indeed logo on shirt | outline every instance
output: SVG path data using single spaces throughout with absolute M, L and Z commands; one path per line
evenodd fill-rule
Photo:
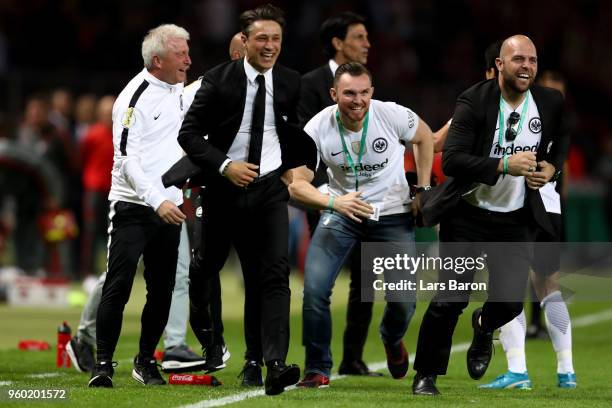
M 361 163 L 355 166 L 355 171 L 359 172 L 362 171 L 375 171 L 383 169 L 388 163 L 389 162 L 389 158 L 386 159 L 386 160 L 380 163 L 374 164 L 373 165 Z M 345 172 L 352 172 L 351 167 L 344 164 L 340 164 L 339 167 Z
M 504 147 L 499 145 L 499 143 L 495 143 L 493 152 L 493 156 L 498 156 L 500 157 L 504 155 L 511 155 L 520 152 L 526 151 L 530 151 L 536 153 L 539 146 L 539 142 L 534 145 L 530 146 L 516 146 L 513 144 Z

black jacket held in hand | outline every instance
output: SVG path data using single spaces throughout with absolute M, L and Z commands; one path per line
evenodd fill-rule
M 467 191 L 473 183 L 481 183 L 494 186 L 500 176 L 497 172 L 499 158 L 489 157 L 492 145 L 492 140 L 499 113 L 499 102 L 501 93 L 497 79 L 481 82 L 471 87 L 459 96 L 443 152 L 443 171 L 450 178 L 436 189 L 421 195 L 421 205 L 426 224 L 437 223 L 459 200 L 461 195 Z M 541 140 L 536 154 L 538 162 L 544 160 L 554 165 L 557 170 L 561 169 L 566 158 L 570 140 L 562 94 L 555 90 L 533 85 L 530 90 L 539 112 L 542 125 Z M 530 211 L 538 224 L 547 230 L 553 230 L 546 212 L 539 191 L 526 188 L 525 205 Z
M 247 78 L 244 69 L 244 61 L 242 59 L 224 63 L 213 68 L 204 75 L 201 86 L 184 120 L 178 136 L 178 142 L 194 164 L 199 166 L 208 177 L 217 177 L 219 168 L 227 158 L 227 153 L 232 144 L 241 124 L 245 103 Z M 314 170 L 316 163 L 316 147 L 312 139 L 297 126 L 296 108 L 298 104 L 300 88 L 300 77 L 298 72 L 277 64 L 273 67 L 274 109 L 277 133 L 280 141 L 282 158 L 282 170 L 288 169 L 305 165 Z M 203 135 L 208 135 L 208 140 L 204 139 Z

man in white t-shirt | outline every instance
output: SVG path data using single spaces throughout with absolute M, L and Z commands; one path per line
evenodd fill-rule
M 289 190 L 293 199 L 309 207 L 325 210 L 313 236 L 306 259 L 304 287 L 303 320 L 303 340 L 306 350 L 305 377 L 297 386 L 316 388 L 328 386 L 332 363 L 330 347 L 331 335 L 330 297 L 335 280 L 346 258 L 354 246 L 366 242 L 402 242 L 402 251 L 414 256 L 414 222 L 409 187 L 404 174 L 403 161 L 405 148 L 401 142 L 412 143 L 417 153 L 417 169 L 421 189 L 428 189 L 433 156 L 433 140 L 429 126 L 409 109 L 391 102 L 383 102 L 371 99 L 373 90 L 370 72 L 360 63 L 352 62 L 341 65 L 336 71 L 331 95 L 336 104 L 321 111 L 308 122 L 304 129 L 316 143 L 320 158 L 328 166 L 329 194 L 324 194 L 311 185 L 312 174 L 293 172 Z M 408 355 L 402 340 L 415 309 L 414 297 L 407 296 L 388 303 L 380 327 L 381 336 L 387 353 L 388 368 L 394 378 L 404 378 L 408 368 Z

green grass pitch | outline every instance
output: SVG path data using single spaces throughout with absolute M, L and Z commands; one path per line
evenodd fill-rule
M 115 372 L 113 389 L 87 389 L 88 376 L 73 369 L 56 369 L 55 364 L 55 351 L 39 352 L 17 351 L 17 341 L 30 338 L 45 340 L 55 346 L 56 328 L 64 320 L 68 320 L 74 331 L 78 323 L 80 308 L 56 310 L 0 307 L 0 406 L 26 407 L 55 404 L 88 407 L 177 407 L 192 404 L 205 404 L 225 397 L 236 396 L 241 399 L 245 392 L 237 377 L 242 367 L 244 347 L 241 315 L 243 296 L 239 281 L 231 271 L 223 271 L 225 337 L 232 356 L 226 369 L 215 374 L 224 384 L 215 388 L 199 386 L 170 386 L 146 388 L 131 378 L 131 360 L 137 351 L 140 312 L 144 299 L 144 285 L 140 277 L 135 284 L 131 300 L 126 309 L 122 332 L 115 359 L 120 362 Z M 516 390 L 478 390 L 477 385 L 487 382 L 507 369 L 501 345 L 496 344 L 496 352 L 486 376 L 480 381 L 470 380 L 465 367 L 465 351 L 454 353 L 451 358 L 448 375 L 439 378 L 438 385 L 442 395 L 434 398 L 412 396 L 410 386 L 414 372 L 411 368 L 406 379 L 393 380 L 385 369 L 380 370 L 386 375 L 381 378 L 343 378 L 332 380 L 330 388 L 318 390 L 290 390 L 277 397 L 256 396 L 235 402 L 229 406 L 270 407 L 418 407 L 422 406 L 465 407 L 483 406 L 558 407 L 573 406 L 612 407 L 612 387 L 610 383 L 612 357 L 611 302 L 586 303 L 578 302 L 569 306 L 573 319 L 598 314 L 604 317 L 573 328 L 574 362 L 579 384 L 576 390 L 561 390 L 556 387 L 556 359 L 549 340 L 532 340 L 527 342 L 527 362 L 534 389 L 530 391 Z M 336 371 L 342 352 L 341 341 L 345 318 L 348 281 L 343 274 L 337 283 L 332 304 L 334 330 L 332 347 Z M 303 368 L 304 352 L 301 343 L 301 285 L 299 277 L 292 278 L 292 334 L 288 362 L 297 363 Z M 10 401 L 6 397 L 8 389 L 66 389 L 68 398 L 66 402 Z M 384 349 L 377 332 L 383 304 L 376 305 L 364 358 L 370 364 L 385 361 Z M 419 325 L 427 304 L 419 303 L 405 340 L 410 353 L 414 354 Z M 469 319 L 474 303 L 462 316 L 454 337 L 454 344 L 469 342 L 471 338 Z M 187 340 L 194 349 L 199 345 L 190 332 Z

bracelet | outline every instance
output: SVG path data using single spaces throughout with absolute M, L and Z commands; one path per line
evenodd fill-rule
M 328 209 L 333 212 L 334 210 L 334 203 L 335 197 L 331 195 L 330 194 L 328 205 Z
M 509 165 L 508 163 L 509 157 L 508 155 L 504 155 L 503 158 L 503 173 L 504 175 L 508 174 L 508 169 Z

